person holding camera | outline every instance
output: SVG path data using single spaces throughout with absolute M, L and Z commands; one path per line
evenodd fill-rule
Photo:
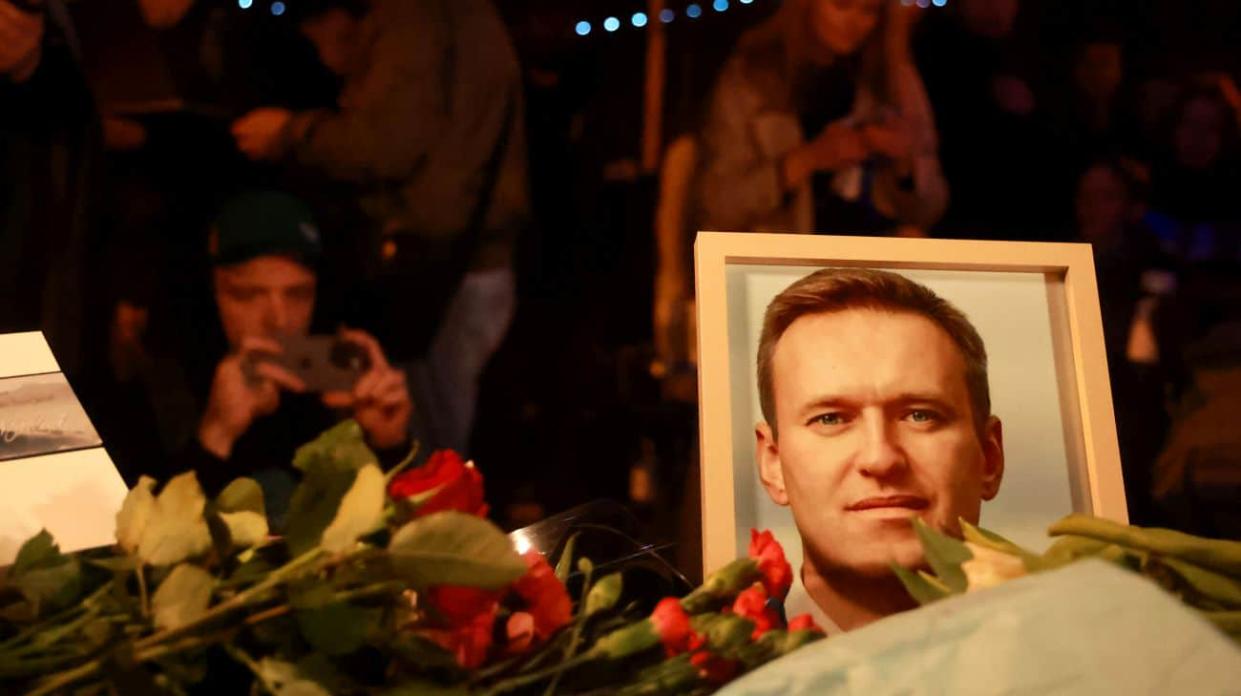
M 357 421 L 382 462 L 395 462 L 407 453 L 412 405 L 404 373 L 391 366 L 377 340 L 363 331 L 342 329 L 333 337 L 309 336 L 317 298 L 317 262 L 321 253 L 319 232 L 306 206 L 290 195 L 269 192 L 243 194 L 227 202 L 215 220 L 209 239 L 212 285 L 219 325 L 228 351 L 216 360 L 193 436 L 173 462 L 178 470 L 193 469 L 209 494 L 239 476 L 252 476 L 265 490 L 269 514 L 277 518 L 293 489 L 295 476 L 291 464 L 295 450 L 346 416 Z

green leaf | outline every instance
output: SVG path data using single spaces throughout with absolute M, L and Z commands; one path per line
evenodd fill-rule
M 926 559 L 940 581 L 952 592 L 964 592 L 968 585 L 967 577 L 961 569 L 961 564 L 973 558 L 973 555 L 963 541 L 947 536 L 925 524 L 920 518 L 914 517 L 913 522 L 914 528 L 922 544 Z
M 388 647 L 399 662 L 418 671 L 428 671 L 445 672 L 456 675 L 463 671 L 453 654 L 435 642 L 411 632 L 401 632 L 389 643 Z
M 331 696 L 329 692 L 321 685 L 302 674 L 294 664 L 271 658 L 264 658 L 257 664 L 257 671 L 261 680 L 274 696 Z
M 243 477 L 234 480 L 224 488 L 216 498 L 215 503 L 217 509 L 223 512 L 236 512 L 247 511 L 266 516 L 264 498 L 262 488 L 254 479 Z
M 29 604 L 36 616 L 46 609 L 54 610 L 68 606 L 82 593 L 81 565 L 77 557 L 61 554 L 52 537 L 45 529 L 22 544 L 8 575 L 6 583 L 17 589 Z
M 891 567 L 911 597 L 921 605 L 925 605 L 951 595 L 947 588 L 922 574 L 916 573 L 894 563 Z
M 236 512 L 218 512 L 217 516 L 227 529 L 229 541 L 234 547 L 245 548 L 254 546 L 262 542 L 267 538 L 269 531 L 267 519 L 265 514 L 244 510 Z
M 618 601 L 622 592 L 623 585 L 622 574 L 618 572 L 603 577 L 593 585 L 587 595 L 584 606 L 584 616 L 591 616 L 599 612 L 611 609 Z
M 385 495 L 384 477 L 378 466 L 368 463 L 358 470 L 351 487 L 341 500 L 334 518 L 322 534 L 321 546 L 330 553 L 342 553 L 353 547 L 359 537 L 369 533 L 382 526 Z
M 311 442 L 297 449 L 292 465 L 302 471 L 308 473 L 314 469 L 323 467 L 342 470 L 355 471 L 368 464 L 377 464 L 377 457 L 366 445 L 363 431 L 356 421 L 348 419 L 327 430 Z
M 147 563 L 157 566 L 172 565 L 207 551 L 211 545 L 211 539 L 207 523 L 203 515 L 206 500 L 194 472 L 186 472 L 171 479 L 157 496 L 140 538 L 137 549 L 138 556 Z
M 1092 538 L 1073 535 L 1060 536 L 1044 553 L 1042 559 L 1045 567 L 1060 567 L 1084 557 L 1097 555 L 1109 546 L 1108 542 L 1102 541 Z
M 286 539 L 291 554 L 297 556 L 319 546 L 323 532 L 334 521 L 341 501 L 353 485 L 357 472 L 352 469 L 344 469 L 318 463 L 312 464 L 295 490 L 291 499 L 288 517 Z
M 316 608 L 299 610 L 296 615 L 301 634 L 311 646 L 329 656 L 340 656 L 354 652 L 364 645 L 367 639 L 379 626 L 383 616 L 382 609 L 367 609 L 340 602 Z
M 116 518 L 116 539 L 122 549 L 131 554 L 136 552 L 147 524 L 155 508 L 155 498 L 152 492 L 157 481 L 147 476 L 142 476 L 136 486 L 129 491 Z
M 1027 550 L 998 534 L 975 526 L 963 519 L 959 519 L 965 541 L 1003 553 L 1015 556 L 1020 558 L 1028 571 L 1035 572 L 1046 568 L 1047 564 L 1042 557 Z
M 295 609 L 314 609 L 327 606 L 335 601 L 335 593 L 332 587 L 315 577 L 311 576 L 290 584 L 288 591 L 289 602 Z
M 572 571 L 573 558 L 577 540 L 581 533 L 573 533 L 569 538 L 557 562 L 555 569 L 555 573 L 558 579 L 563 583 L 567 582 L 568 578 Z
M 18 551 L 13 564 L 9 571 L 12 575 L 19 576 L 31 569 L 53 563 L 61 556 L 58 546 L 51 535 L 46 529 L 42 529 L 39 533 L 25 541 Z
M 399 575 L 417 588 L 446 584 L 498 590 L 522 576 L 526 570 L 526 563 L 515 551 L 508 536 L 487 520 L 457 511 L 443 511 L 409 522 L 393 535 L 388 547 L 394 567 Z
M 157 588 L 152 599 L 152 607 L 155 625 L 162 630 L 176 628 L 195 620 L 206 613 L 214 585 L 214 578 L 202 568 L 189 563 L 181 563 L 175 567 Z

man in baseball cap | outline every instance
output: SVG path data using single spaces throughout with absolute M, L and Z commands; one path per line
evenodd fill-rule
M 343 329 L 338 335 L 365 351 L 369 367 L 351 390 L 309 394 L 302 380 L 275 362 L 256 358 L 261 355 L 281 355 L 285 339 L 308 334 L 316 302 L 318 275 L 316 265 L 322 253 L 320 233 L 307 206 L 295 198 L 279 192 L 256 192 L 239 195 L 224 204 L 209 234 L 208 251 L 212 264 L 213 291 L 221 328 L 230 350 L 218 362 L 195 434 L 175 468 L 195 470 L 206 491 L 213 492 L 238 476 L 255 476 L 268 494 L 268 513 L 281 508 L 279 501 L 292 489 L 294 474 L 291 464 L 295 449 L 343 417 L 353 417 L 365 431 L 369 444 L 383 457 L 404 455 L 412 407 L 404 373 L 390 366 L 376 339 L 362 331 Z

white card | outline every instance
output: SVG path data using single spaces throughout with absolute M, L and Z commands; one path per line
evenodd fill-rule
M 46 527 L 64 552 L 112 544 L 114 538 L 115 516 L 128 490 L 107 454 L 91 422 L 63 376 L 46 341 L 39 332 L 0 335 L 0 565 L 10 565 L 24 541 Z

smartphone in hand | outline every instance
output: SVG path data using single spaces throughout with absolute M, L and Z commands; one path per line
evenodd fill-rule
M 283 347 L 283 355 L 262 355 L 259 360 L 273 362 L 304 381 L 308 392 L 317 393 L 332 391 L 351 391 L 358 379 L 371 368 L 370 361 L 364 347 L 335 335 L 283 336 L 277 339 Z

